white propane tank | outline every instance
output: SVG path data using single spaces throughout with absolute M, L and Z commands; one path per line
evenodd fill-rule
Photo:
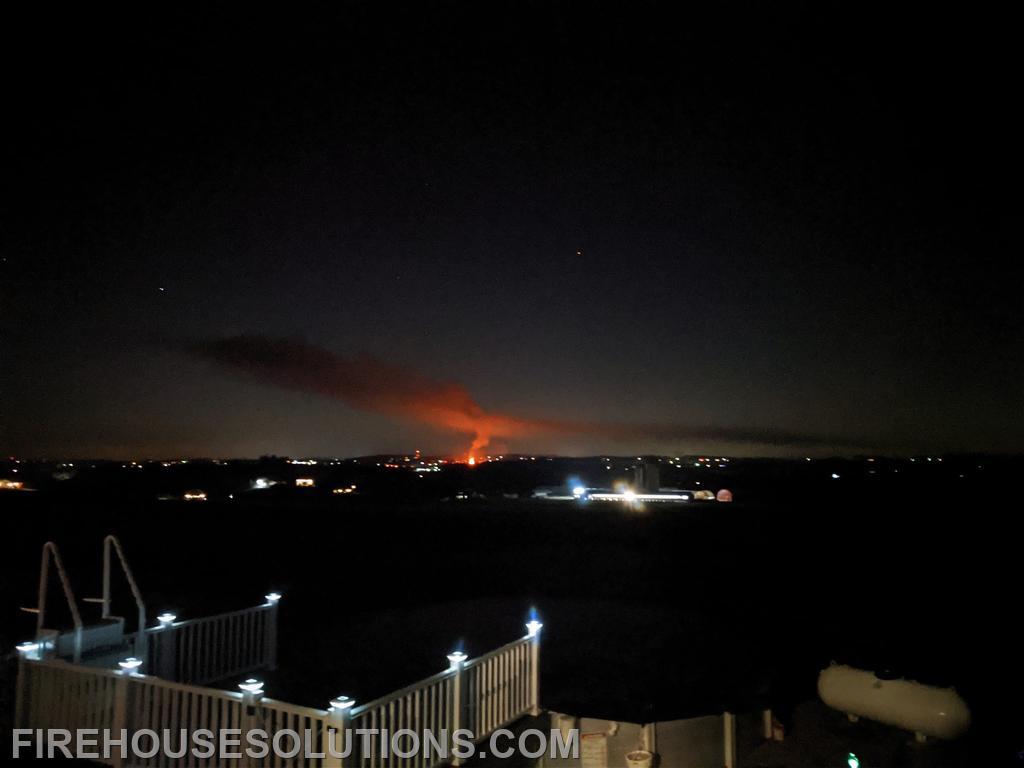
M 970 710 L 954 689 L 930 686 L 904 679 L 881 680 L 872 673 L 845 665 L 833 665 L 821 671 L 818 681 L 818 694 L 828 706 L 850 715 L 861 716 L 913 732 L 918 735 L 947 739 L 954 738 L 964 733 L 970 725 Z
M 577 720 L 575 716 L 553 712 L 551 714 L 551 727 L 560 731 L 563 743 L 569 744 L 572 730 L 577 728 Z

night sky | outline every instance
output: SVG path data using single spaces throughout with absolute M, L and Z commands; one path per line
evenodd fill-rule
M 8 195 L 2 226 L 2 348 L 0 450 L 14 456 L 153 458 L 177 456 L 354 455 L 391 451 L 482 452 L 813 454 L 878 452 L 1017 451 L 1024 434 L 1024 342 L 1020 274 L 1006 266 L 1021 250 L 1009 212 L 1017 213 L 1019 142 L 1014 26 L 1000 17 L 941 16 L 937 6 L 875 16 L 859 4 L 801 11 L 735 6 L 707 14 L 666 5 L 446 4 L 337 6 L 330 16 L 294 18 L 205 10 L 146 16 L 86 10 L 7 19 L 4 49 L 4 174 Z

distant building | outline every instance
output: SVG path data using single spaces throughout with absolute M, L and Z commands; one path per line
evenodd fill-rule
M 654 462 L 644 461 L 635 467 L 634 474 L 634 488 L 637 493 L 657 493 L 660 488 L 660 474 L 658 465 Z

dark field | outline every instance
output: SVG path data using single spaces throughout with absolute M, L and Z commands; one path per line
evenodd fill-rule
M 257 604 L 271 588 L 282 592 L 278 672 L 266 675 L 268 696 L 320 707 L 339 692 L 365 701 L 444 668 L 444 655 L 460 642 L 471 656 L 518 637 L 531 605 L 544 621 L 542 700 L 547 707 L 624 720 L 667 719 L 771 704 L 784 719 L 798 702 L 814 698 L 817 671 L 832 659 L 958 688 L 975 712 L 967 747 L 1010 757 L 1024 746 L 1020 689 L 1020 573 L 1015 505 L 1004 483 L 957 494 L 946 486 L 817 488 L 798 499 L 626 510 L 616 506 L 583 506 L 497 498 L 409 503 L 370 497 L 338 499 L 319 492 L 242 495 L 230 502 L 184 503 L 20 493 L 4 494 L 0 611 L 3 648 L 32 635 L 34 617 L 18 612 L 18 605 L 34 605 L 41 543 L 58 541 L 79 599 L 100 594 L 102 536 L 111 531 L 121 538 L 152 616 L 168 607 L 184 618 Z M 116 592 L 115 613 L 134 615 L 127 589 Z M 52 586 L 49 610 L 63 616 L 57 587 Z M 11 680 L 6 677 L 3 706 L 9 708 Z M 87 618 L 99 607 L 85 604 Z

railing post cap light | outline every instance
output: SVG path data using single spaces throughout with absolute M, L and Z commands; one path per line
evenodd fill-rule
M 543 626 L 543 623 L 536 619 L 531 619 L 526 625 L 528 632 L 528 637 L 532 638 L 538 635 Z
M 142 660 L 135 657 L 130 657 L 118 662 L 118 665 L 123 674 L 127 674 L 130 675 L 135 673 L 142 664 Z
M 157 619 L 162 626 L 167 626 L 173 623 L 177 618 L 176 614 L 169 612 L 164 612 L 157 616 Z
M 275 604 L 279 602 L 282 596 L 279 592 L 273 591 L 264 596 L 269 604 Z
M 355 700 L 347 696 L 339 696 L 330 700 L 330 706 L 332 710 L 339 711 L 344 711 L 354 706 Z
M 264 683 L 261 681 L 254 678 L 250 678 L 238 684 L 238 688 L 244 693 L 249 694 L 262 694 Z
M 26 658 L 39 660 L 42 648 L 41 642 L 33 641 L 25 641 L 16 645 L 17 652 Z
M 450 664 L 450 669 L 455 669 L 465 661 L 468 657 L 466 653 L 462 651 L 454 651 L 446 656 Z

